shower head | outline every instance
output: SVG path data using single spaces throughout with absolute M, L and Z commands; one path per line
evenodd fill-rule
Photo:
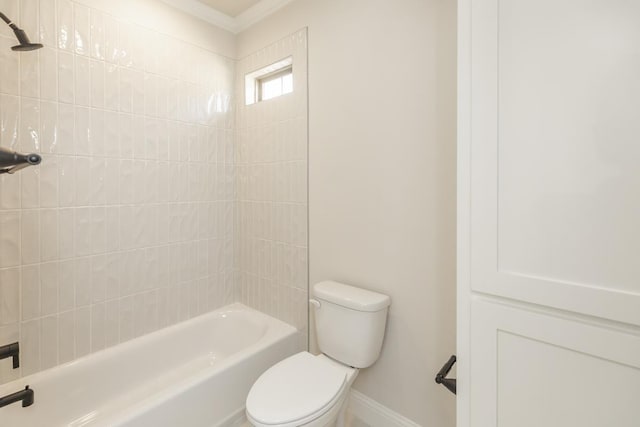
M 34 43 L 29 43 L 27 44 L 22 44 L 14 46 L 11 49 L 14 51 L 30 51 L 39 49 L 43 47 L 43 45 L 42 44 Z
M 38 49 L 43 47 L 43 45 L 38 43 L 31 43 L 28 36 L 22 29 L 18 28 L 15 24 L 11 23 L 10 26 L 13 30 L 20 44 L 12 47 L 11 49 L 15 51 L 29 51 Z
M 16 26 L 13 22 L 2 13 L 0 11 L 0 18 L 6 22 L 12 29 L 19 43 L 18 45 L 12 47 L 11 49 L 15 51 L 30 51 L 38 49 L 43 47 L 43 45 L 38 43 L 31 43 L 31 42 L 25 31 Z

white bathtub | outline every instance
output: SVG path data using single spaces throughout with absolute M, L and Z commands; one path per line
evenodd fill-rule
M 208 427 L 233 425 L 243 418 L 245 399 L 252 384 L 268 367 L 299 350 L 297 334 L 293 327 L 240 304 L 234 304 L 213 312 L 97 353 L 67 364 L 0 386 L 0 396 L 23 389 L 28 383 L 35 393 L 35 404 L 24 409 L 19 402 L 0 409 L 0 427 L 108 426 L 134 427 Z

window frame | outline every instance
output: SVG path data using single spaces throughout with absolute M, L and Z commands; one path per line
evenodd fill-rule
M 245 105 L 249 106 L 254 104 L 283 96 L 291 93 L 295 90 L 294 85 L 294 70 L 293 57 L 292 55 L 270 64 L 261 68 L 245 74 L 245 80 L 244 84 L 245 90 Z M 281 95 L 266 99 L 263 99 L 262 88 L 262 84 L 266 83 L 291 73 L 292 84 L 292 88 L 291 92 L 283 93 Z
M 274 71 L 258 77 L 255 80 L 256 86 L 255 90 L 256 96 L 256 102 L 260 102 L 279 97 L 293 92 L 293 86 L 291 92 L 285 92 L 283 91 L 280 95 L 265 99 L 263 97 L 263 85 L 270 82 L 279 79 L 281 79 L 285 76 L 291 74 L 293 82 L 293 64 L 289 65 Z

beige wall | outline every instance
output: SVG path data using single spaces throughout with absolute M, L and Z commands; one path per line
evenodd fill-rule
M 425 427 L 443 427 L 455 425 L 455 398 L 432 381 L 435 374 L 455 348 L 455 0 L 323 0 L 298 0 L 238 36 L 237 47 L 240 58 L 302 27 L 309 26 L 309 74 L 310 284 L 329 278 L 387 293 L 393 298 L 383 355 L 374 366 L 360 373 L 354 388 Z

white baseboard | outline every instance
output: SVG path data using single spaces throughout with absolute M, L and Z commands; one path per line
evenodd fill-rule
M 421 427 L 420 425 L 409 419 L 393 411 L 385 406 L 365 395 L 353 389 L 350 392 L 348 409 L 347 414 L 347 421 L 346 425 L 349 426 L 351 418 L 355 417 L 372 427 Z M 238 427 L 250 426 L 245 416 L 245 412 L 244 407 L 239 409 L 215 427 Z
M 348 418 L 355 417 L 361 420 L 372 427 L 420 427 L 420 425 L 409 419 L 393 411 L 385 406 L 365 395 L 357 391 L 352 389 L 350 393 L 350 397 L 348 411 Z

